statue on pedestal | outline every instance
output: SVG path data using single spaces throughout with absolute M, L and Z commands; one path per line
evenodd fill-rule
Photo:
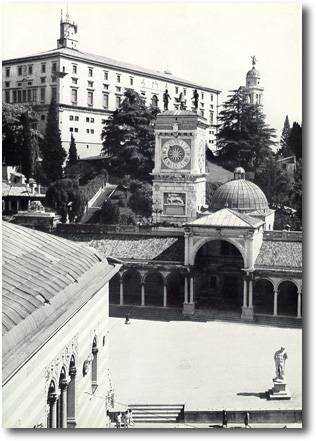
M 285 361 L 287 360 L 288 356 L 286 351 L 284 347 L 282 347 L 277 351 L 275 352 L 274 357 L 276 373 L 276 378 L 273 379 L 273 381 L 284 381 L 285 365 Z
M 199 95 L 196 89 L 195 89 L 193 93 L 193 97 L 192 99 L 194 106 L 196 110 L 198 109 Z
M 171 98 L 169 94 L 167 89 L 166 89 L 164 94 L 163 95 L 164 109 L 165 111 L 169 109 L 168 108 L 169 101 Z

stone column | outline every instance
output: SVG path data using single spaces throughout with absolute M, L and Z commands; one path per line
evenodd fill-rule
M 253 282 L 251 278 L 249 281 L 249 292 L 248 307 L 251 308 L 253 307 Z
M 9 198 L 8 203 L 8 211 L 10 211 L 11 213 L 12 207 L 12 202 Z
M 64 379 L 61 379 L 59 385 L 61 393 L 60 394 L 60 422 L 61 428 L 67 428 L 67 388 L 68 384 L 66 378 L 62 378 Z
M 119 273 L 120 279 L 120 305 L 124 305 L 124 293 L 123 278 L 123 274 Z
M 16 203 L 17 213 L 20 209 L 20 200 L 18 199 L 17 198 Z
M 163 307 L 167 307 L 167 283 L 164 279 L 163 292 Z
M 145 283 L 142 279 L 141 284 L 141 306 L 145 306 Z
M 273 316 L 277 316 L 278 314 L 278 291 L 276 288 L 274 291 L 274 301 Z
M 49 428 L 57 428 L 57 405 L 56 407 L 57 399 L 57 393 L 49 393 L 48 397 L 49 407 Z
M 184 264 L 187 265 L 189 264 L 189 232 L 185 232 L 185 249 Z
M 247 281 L 246 276 L 244 276 L 243 285 L 243 308 L 246 308 L 247 306 Z
M 193 274 L 191 274 L 190 279 L 190 302 L 188 303 L 193 304 L 194 302 L 194 278 Z
M 189 276 L 185 275 L 184 282 L 184 303 L 188 303 L 188 277 Z
M 300 291 L 298 291 L 298 295 L 297 310 L 297 318 L 301 318 L 302 317 L 301 312 L 301 300 L 302 292 Z

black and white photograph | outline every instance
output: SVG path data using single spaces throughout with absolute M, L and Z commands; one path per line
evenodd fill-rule
M 302 3 L 265 2 L 55 2 L 10 2 L 2 3 L 2 427 L 6 429 L 102 429 L 125 432 L 147 429 L 282 429 L 303 429 L 303 272 L 302 67 Z

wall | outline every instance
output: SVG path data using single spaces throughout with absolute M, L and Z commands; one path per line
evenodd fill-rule
M 77 411 L 77 428 L 96 427 L 101 428 L 106 426 L 106 410 L 104 401 L 101 397 L 105 397 L 109 387 L 107 370 L 108 366 L 108 285 L 106 285 L 67 323 L 15 374 L 3 388 L 3 426 L 7 428 L 30 428 L 41 424 L 46 428 L 48 407 L 47 402 L 47 391 L 50 380 L 48 372 L 52 363 L 56 365 L 60 361 L 67 345 L 70 352 L 76 353 Z M 82 370 L 84 361 L 91 352 L 94 335 L 97 335 L 98 349 L 98 386 L 94 396 L 90 395 L 91 391 L 91 370 L 84 378 Z M 103 337 L 105 337 L 105 344 L 103 347 Z

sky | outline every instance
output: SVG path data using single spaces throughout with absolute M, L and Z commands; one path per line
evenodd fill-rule
M 45 2 L 32 3 L 28 2 L 18 3 L 8 2 L 2 4 L 2 59 L 18 57 L 55 48 L 59 32 L 60 9 L 66 10 L 67 4 L 70 16 L 78 24 L 79 50 L 101 55 L 163 71 L 167 69 L 177 76 L 213 88 L 221 90 L 220 103 L 226 100 L 228 91 L 245 84 L 246 73 L 251 67 L 251 56 L 256 55 L 257 67 L 261 75 L 261 84 L 264 88 L 264 111 L 269 125 L 277 130 L 278 138 L 282 132 L 285 115 L 289 116 L 290 123 L 302 121 L 302 65 L 301 8 L 298 3 L 257 3 L 171 2 L 88 2 Z

